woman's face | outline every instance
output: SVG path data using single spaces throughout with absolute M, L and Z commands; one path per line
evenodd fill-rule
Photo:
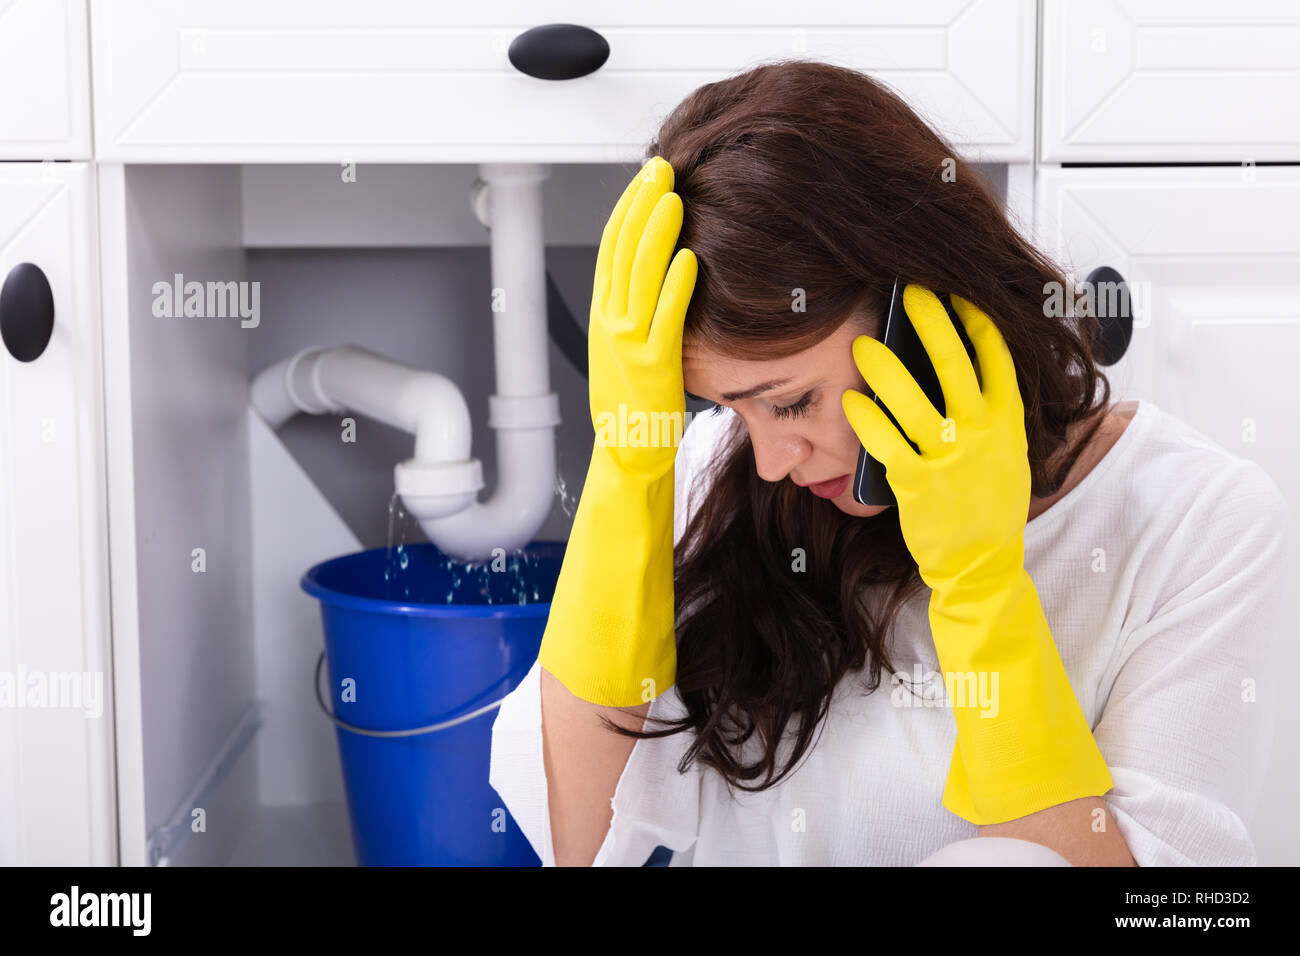
M 860 320 L 852 319 L 819 344 L 786 358 L 760 361 L 739 359 L 696 346 L 688 338 L 683 344 L 684 387 L 690 395 L 730 407 L 744 421 L 753 446 L 757 474 L 765 481 L 777 482 L 788 478 L 805 489 L 804 493 L 825 496 L 846 514 L 870 518 L 891 506 L 864 506 L 853 499 L 851 486 L 861 445 L 842 410 L 841 395 L 848 388 L 871 394 L 852 359 L 852 341 L 859 335 L 873 332 Z

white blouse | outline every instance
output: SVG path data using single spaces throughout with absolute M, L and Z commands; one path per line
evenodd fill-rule
M 1256 807 L 1276 721 L 1283 576 L 1291 558 L 1288 509 L 1280 489 L 1258 464 L 1236 456 L 1144 399 L 1123 434 L 1076 487 L 1025 526 L 1026 561 L 1068 675 L 1115 784 L 1104 799 L 1138 865 L 1254 865 L 1258 859 L 1246 826 Z M 730 793 L 718 772 L 694 764 L 683 774 L 676 768 L 694 732 L 637 741 L 612 797 L 613 819 L 594 865 L 641 865 L 660 844 L 674 851 L 673 865 L 914 865 L 949 843 L 977 836 L 979 828 L 945 809 L 940 801 L 955 741 L 955 725 L 944 701 L 927 613 L 930 591 L 924 585 L 899 613 L 889 637 L 892 663 L 909 683 L 934 678 L 938 707 L 884 675 L 876 692 L 863 693 L 861 673 L 848 675 L 837 688 L 827 718 L 798 767 L 768 791 Z M 535 664 L 524 681 L 506 697 L 494 722 L 489 780 L 545 865 L 554 865 L 542 747 L 539 666 Z M 695 416 L 677 452 L 675 535 L 678 539 L 708 483 L 697 481 L 734 412 Z M 651 703 L 651 715 L 678 717 L 686 713 L 674 686 Z M 747 761 L 760 751 L 752 738 Z

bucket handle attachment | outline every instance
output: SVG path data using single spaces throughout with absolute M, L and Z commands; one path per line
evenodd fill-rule
M 407 730 L 381 731 L 362 728 L 344 721 L 330 710 L 321 694 L 320 685 L 321 672 L 326 658 L 326 652 L 322 651 L 318 660 L 315 673 L 314 688 L 318 702 L 323 712 L 337 725 L 351 732 L 367 736 L 385 738 L 396 738 L 419 735 L 437 732 L 468 721 L 499 707 L 504 700 L 504 696 L 465 715 L 422 727 Z

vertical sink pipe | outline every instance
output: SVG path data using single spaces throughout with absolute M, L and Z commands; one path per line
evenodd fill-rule
M 489 399 L 489 425 L 496 434 L 498 484 L 492 498 L 445 517 L 437 513 L 422 518 L 416 487 L 403 497 L 407 507 L 419 522 L 424 533 L 445 552 L 482 560 L 498 547 L 508 551 L 523 546 L 534 536 L 549 513 L 555 489 L 555 427 L 560 421 L 557 396 L 550 389 L 542 186 L 550 171 L 542 164 L 492 163 L 480 165 L 479 176 L 486 184 L 490 236 L 495 392 Z

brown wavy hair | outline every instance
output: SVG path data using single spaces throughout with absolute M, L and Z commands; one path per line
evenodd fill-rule
M 1073 291 L 1063 271 L 1013 229 L 999 199 L 977 170 L 884 84 L 860 72 L 813 61 L 784 59 L 696 89 L 668 116 L 646 153 L 669 161 L 685 214 L 678 245 L 695 251 L 698 274 L 683 333 L 691 343 L 747 359 L 784 357 L 817 344 L 848 320 L 885 314 L 895 277 L 966 298 L 989 314 L 1009 346 L 1022 394 L 1033 495 L 1055 494 L 1105 416 L 1111 387 L 1093 358 L 1099 326 L 1088 314 L 1051 319 L 1045 303 L 1049 283 Z M 841 678 L 860 670 L 868 694 L 893 670 L 884 639 L 901 604 L 924 586 L 902 536 L 895 507 L 869 518 L 850 516 L 785 479 L 771 484 L 758 477 L 748 436 L 738 416 L 709 468 L 714 480 L 674 550 L 678 690 L 687 714 L 661 730 L 630 731 L 605 720 L 614 732 L 645 739 L 693 730 L 696 735 L 678 770 L 698 759 L 744 791 L 766 790 L 790 773 L 810 746 Z M 778 746 L 796 715 L 793 750 L 778 771 Z M 739 749 L 756 734 L 762 756 L 746 764 Z M 807 569 L 792 571 L 791 553 L 804 548 Z M 794 289 L 806 293 L 806 312 L 791 310 Z

